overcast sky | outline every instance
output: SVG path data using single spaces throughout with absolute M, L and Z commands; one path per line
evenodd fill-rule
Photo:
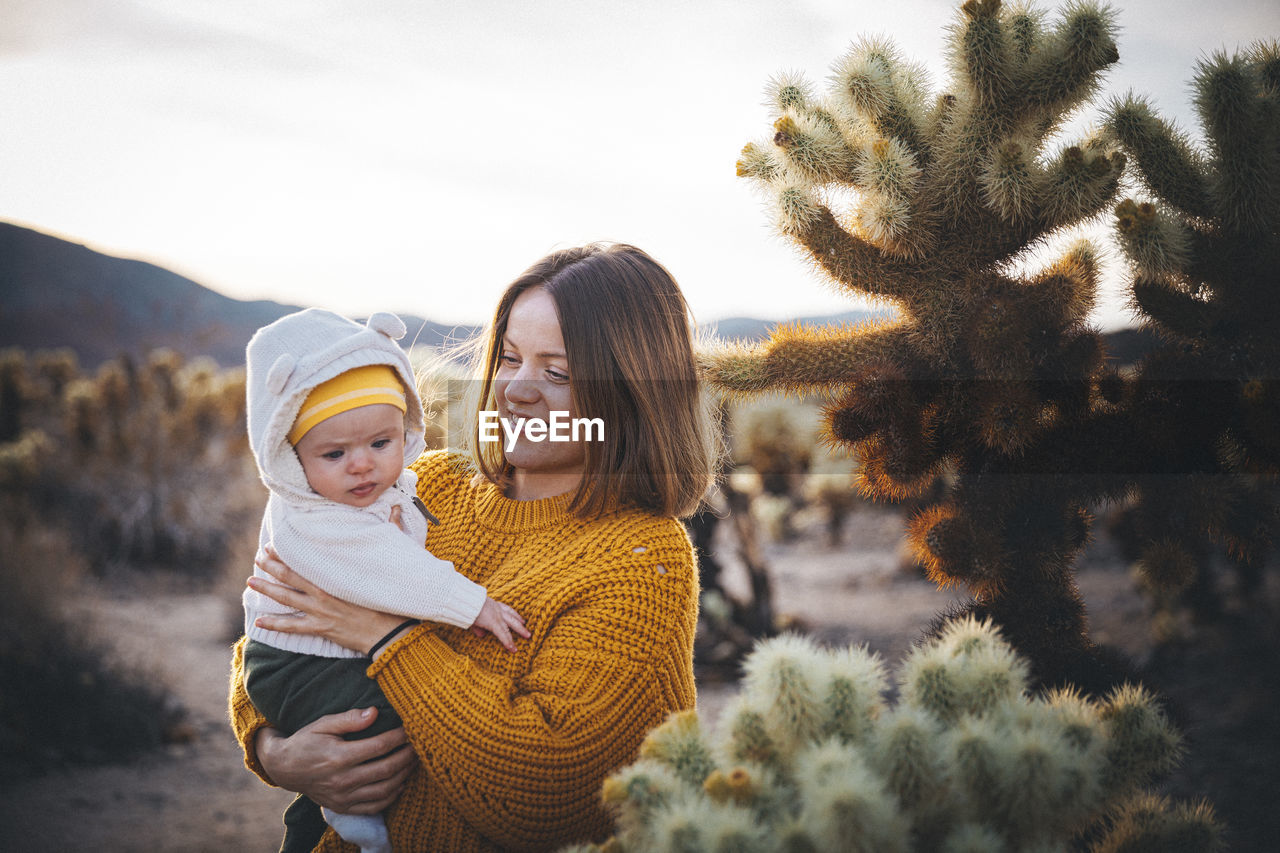
M 774 319 L 842 311 L 855 305 L 823 283 L 769 227 L 761 199 L 733 170 L 740 148 L 770 130 L 761 92 L 772 73 L 795 68 L 822 82 L 832 63 L 858 35 L 887 34 L 907 57 L 924 62 L 942 88 L 944 31 L 960 4 L 935 0 L 747 2 L 668 0 L 638 2 L 369 0 L 0 0 L 0 218 L 76 240 L 101 251 L 153 261 L 236 298 L 267 298 L 359 314 L 394 309 L 448 322 L 482 322 L 505 283 L 550 249 L 597 239 L 635 242 L 673 270 L 701 322 L 739 314 Z M 1280 35 L 1280 4 L 1264 0 L 1132 0 L 1119 6 L 1121 64 L 1109 73 L 1108 92 L 1133 88 L 1151 95 L 1161 110 L 1194 131 L 1188 86 L 1197 57 Z M 1106 328 L 1127 322 L 1117 296 L 1111 293 L 1096 318 Z

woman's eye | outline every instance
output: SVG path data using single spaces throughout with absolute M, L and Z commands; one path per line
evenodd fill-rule
M 503 354 L 500 358 L 501 363 L 507 366 L 519 366 L 519 359 L 515 355 Z
M 569 381 L 569 376 L 563 372 L 552 369 L 547 369 L 547 374 L 554 382 L 564 383 Z

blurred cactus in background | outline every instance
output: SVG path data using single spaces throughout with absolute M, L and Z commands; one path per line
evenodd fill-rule
M 814 456 L 815 437 L 811 425 L 803 423 L 802 412 L 799 407 L 740 407 L 733 411 L 732 445 L 734 460 L 759 475 L 759 488 L 753 498 L 751 509 L 770 538 L 776 541 L 795 538 L 794 515 L 803 503 L 803 491 Z
M 931 98 L 925 73 L 882 40 L 862 40 L 837 61 L 825 96 L 794 74 L 777 78 L 768 89 L 777 117 L 772 138 L 745 146 L 738 173 L 758 182 L 774 201 L 778 229 L 805 250 L 814 265 L 847 291 L 894 305 L 894 320 L 840 328 L 782 327 L 759 348 L 726 348 L 705 356 L 706 376 L 728 395 L 815 392 L 829 395 L 825 426 L 830 438 L 857 454 L 861 489 L 875 499 L 897 501 L 923 497 L 946 471 L 948 491 L 915 515 L 908 532 L 917 557 L 938 584 L 967 588 L 975 598 L 968 611 L 993 617 L 1042 683 L 1074 683 L 1099 694 L 1126 675 L 1091 643 L 1071 565 L 1088 537 L 1091 502 L 1123 493 L 1124 482 L 1096 468 L 1080 436 L 1099 437 L 1087 424 L 1115 404 L 1100 337 L 1087 321 L 1099 279 L 1096 251 L 1080 241 L 1042 269 L 1021 273 L 1018 263 L 1050 236 L 1102 214 L 1115 196 L 1126 159 L 1101 132 L 1067 146 L 1050 141 L 1071 111 L 1094 95 L 1104 69 L 1118 60 L 1112 12 L 1091 3 L 1072 3 L 1052 25 L 1039 10 L 987 0 L 968 0 L 951 35 L 952 89 Z
M 179 572 L 203 585 L 219 580 L 237 537 L 254 537 L 252 521 L 262 494 L 245 442 L 243 371 L 222 371 L 209 361 L 185 361 L 169 351 L 156 351 L 141 365 L 125 358 L 105 363 L 95 373 L 83 374 L 70 351 L 28 353 L 12 349 L 0 353 L 0 590 L 0 682 L 12 688 L 0 702 L 0 763 L 12 777 L 61 763 L 118 760 L 181 735 L 183 713 L 160 684 L 119 667 L 115 656 L 85 632 L 82 620 L 69 622 L 65 606 L 86 587 L 86 575 L 111 576 L 122 570 L 157 569 Z M 237 567 L 238 579 L 247 571 L 247 560 Z
M 1229 57 L 1219 52 L 1201 62 L 1192 86 L 1207 150 L 1197 150 L 1182 131 L 1158 116 L 1145 98 L 1131 94 L 1110 104 L 1107 127 L 1128 154 L 1141 191 L 1115 206 L 1115 232 L 1130 266 L 1133 307 L 1164 344 L 1143 359 L 1125 390 L 1125 438 L 1133 469 L 1147 475 L 1136 481 L 1127 526 L 1140 565 L 1150 583 L 1168 589 L 1191 588 L 1191 602 L 1202 618 L 1218 615 L 1218 596 L 1206 572 L 1214 549 L 1221 548 L 1238 563 L 1242 598 L 1251 598 L 1260 579 L 1260 567 L 1280 532 L 1280 498 L 1275 487 L 1280 469 L 1280 208 L 1280 46 L 1271 41 Z
M 744 690 L 722 714 L 717 734 L 704 732 L 694 711 L 677 714 L 647 736 L 638 761 L 605 780 L 602 797 L 617 815 L 618 835 L 600 847 L 579 846 L 576 851 L 868 851 L 1095 851 L 1144 850 L 1213 851 L 1221 848 L 1220 831 L 1209 805 L 1175 805 L 1144 793 L 1141 787 L 1177 763 L 1180 739 L 1150 695 L 1127 684 L 1094 701 L 1069 688 L 1029 697 L 1027 666 L 989 625 L 968 617 L 952 621 L 935 640 L 914 650 L 899 667 L 896 706 L 885 701 L 888 679 L 878 658 L 861 649 L 826 650 L 791 634 L 762 642 L 747 660 Z
M 128 356 L 104 363 L 94 374 L 65 380 L 57 398 L 51 386 L 44 406 L 50 418 L 60 416 L 61 451 L 49 461 L 49 475 L 29 497 L 48 513 L 65 521 L 71 538 L 89 558 L 98 575 L 122 565 L 143 568 L 158 566 L 205 577 L 220 568 L 230 538 L 250 524 L 252 506 L 260 500 L 244 437 L 243 371 L 222 370 L 206 358 L 187 361 L 170 350 L 154 350 L 141 364 Z

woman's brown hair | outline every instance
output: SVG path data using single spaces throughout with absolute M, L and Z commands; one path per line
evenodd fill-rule
M 692 515 L 712 481 L 719 442 L 698 385 L 688 307 L 674 279 L 664 267 L 643 251 L 627 244 L 594 244 L 550 253 L 527 270 L 503 292 L 485 341 L 479 404 L 471 418 L 478 421 L 478 409 L 495 409 L 494 381 L 513 304 L 524 291 L 543 286 L 556 306 L 566 350 L 575 416 L 603 420 L 604 440 L 584 442 L 584 476 L 569 508 L 580 517 L 591 518 L 611 506 L 637 506 L 668 517 Z M 467 443 L 483 476 L 500 485 L 507 485 L 512 473 L 499 442 L 476 442 L 478 422 L 468 424 Z

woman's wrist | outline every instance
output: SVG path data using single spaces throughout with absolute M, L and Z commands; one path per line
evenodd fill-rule
M 408 631 L 420 624 L 420 620 L 414 619 L 407 619 L 391 629 L 371 646 L 367 654 L 371 661 L 377 659 L 384 650 Z

